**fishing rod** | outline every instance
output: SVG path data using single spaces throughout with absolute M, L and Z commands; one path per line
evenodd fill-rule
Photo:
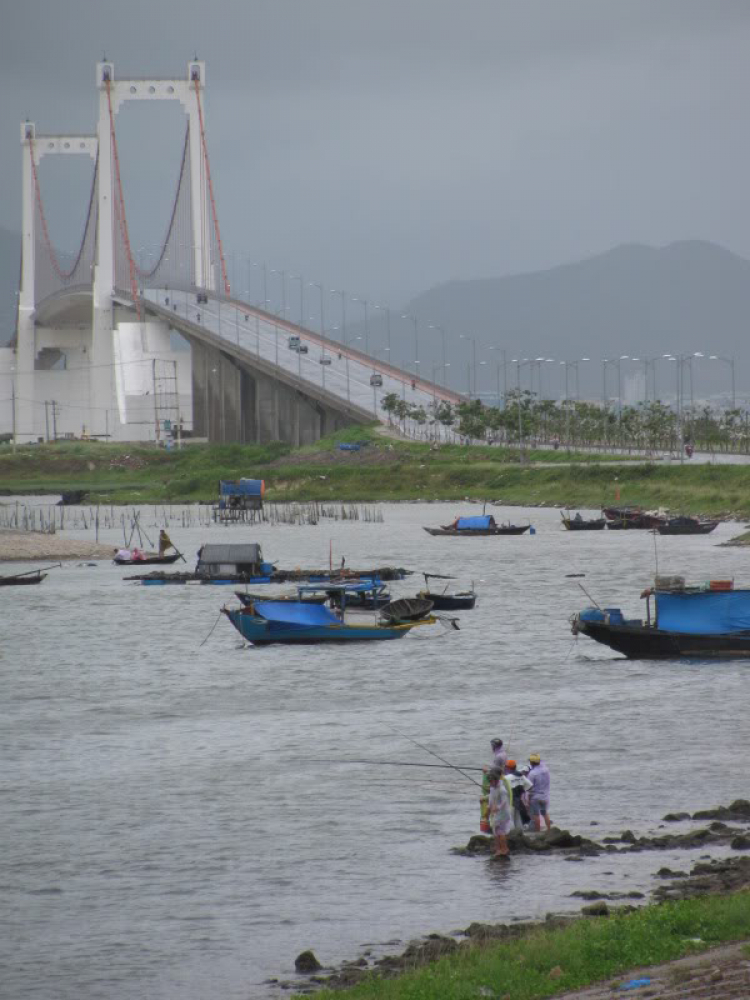
M 457 771 L 477 786 L 482 788 L 482 783 L 477 781 L 472 777 L 460 768 L 452 764 L 425 746 L 389 725 L 388 727 L 395 733 L 431 755 L 442 762 L 445 765 Z
M 359 764 L 380 765 L 412 767 L 450 769 L 456 770 L 455 765 L 399 761 L 367 759 L 316 758 L 305 758 L 309 761 L 314 762 L 334 763 L 341 764 Z M 466 770 L 479 771 L 483 771 L 485 768 L 473 766 L 462 765 Z

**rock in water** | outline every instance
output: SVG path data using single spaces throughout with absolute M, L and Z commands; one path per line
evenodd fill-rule
M 304 973 L 311 973 L 316 972 L 322 969 L 321 965 L 318 961 L 312 950 L 306 950 L 299 954 L 295 960 L 295 968 L 297 972 Z

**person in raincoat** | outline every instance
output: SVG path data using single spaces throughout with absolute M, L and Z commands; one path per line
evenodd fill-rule
M 492 767 L 489 772 L 488 776 L 490 784 L 489 807 L 490 822 L 495 841 L 495 857 L 507 857 L 509 853 L 507 838 L 512 826 L 512 790 L 508 781 L 504 776 L 503 767 Z

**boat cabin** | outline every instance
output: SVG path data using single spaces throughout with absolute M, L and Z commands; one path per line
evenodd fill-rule
M 207 579 L 230 578 L 262 578 L 270 576 L 275 569 L 274 565 L 264 561 L 260 545 L 256 543 L 246 543 L 244 544 L 203 544 L 198 553 L 198 562 L 196 568 L 196 577 Z

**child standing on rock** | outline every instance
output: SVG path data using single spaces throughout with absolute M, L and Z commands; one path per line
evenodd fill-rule
M 512 793 L 509 783 L 504 777 L 503 767 L 492 767 L 488 774 L 490 786 L 489 809 L 490 824 L 495 838 L 495 857 L 508 857 L 509 853 L 507 841 L 507 835 L 510 831 L 512 824 Z

